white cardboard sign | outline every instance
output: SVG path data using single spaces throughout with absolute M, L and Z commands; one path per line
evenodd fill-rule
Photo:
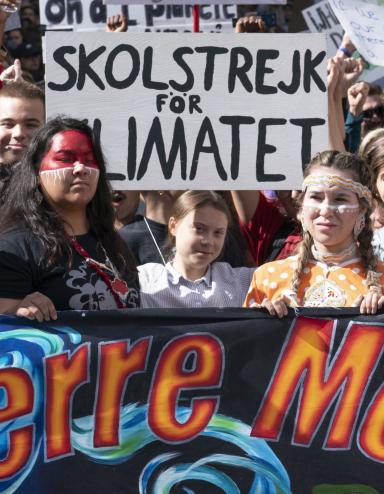
M 130 21 L 129 32 L 192 32 L 193 28 L 193 14 L 191 5 L 130 5 L 128 8 L 128 17 Z M 232 23 L 232 18 L 235 18 L 237 14 L 235 5 L 220 4 L 222 5 L 205 5 L 200 7 L 200 32 L 235 32 Z
M 128 4 L 157 4 L 170 5 L 187 4 L 191 4 L 191 1 L 192 0 L 130 0 Z M 285 5 L 287 2 L 287 0 L 258 0 L 256 4 L 262 4 Z M 222 4 L 223 0 L 196 0 L 192 3 L 197 4 Z M 115 4 L 113 5 L 122 4 L 126 4 L 128 0 L 104 0 L 104 4 Z M 255 4 L 254 0 L 235 0 L 231 3 L 240 4 Z
M 322 33 L 326 34 L 327 40 L 327 56 L 332 57 L 334 56 L 343 38 L 344 30 L 337 17 L 334 13 L 328 1 L 324 0 L 310 7 L 303 10 L 302 14 L 310 31 L 314 33 Z
M 133 32 L 191 32 L 193 23 L 192 5 L 131 5 L 104 5 L 102 0 L 40 0 L 40 13 L 41 23 L 50 30 L 101 31 L 105 30 L 106 17 L 124 12 L 128 19 L 128 31 Z M 221 4 L 219 5 L 202 5 L 200 9 L 200 32 L 233 32 L 232 18 L 236 17 L 236 5 Z
M 116 189 L 248 189 L 253 188 L 298 189 L 302 180 L 302 164 L 308 160 L 311 154 L 327 147 L 327 109 L 325 36 L 321 34 L 250 34 L 246 35 L 196 34 L 65 33 L 48 32 L 46 48 L 46 96 L 48 117 L 63 112 L 63 101 L 66 114 L 76 118 L 87 118 L 99 134 L 109 165 L 108 171 Z
M 364 2 L 360 0 L 330 0 L 330 3 L 341 24 L 362 56 L 372 64 L 377 65 L 384 66 L 384 6 Z

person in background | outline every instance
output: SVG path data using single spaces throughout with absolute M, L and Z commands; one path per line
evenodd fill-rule
M 113 205 L 115 212 L 115 227 L 118 231 L 120 229 L 132 221 L 133 221 L 140 202 L 140 193 L 137 191 L 127 191 L 113 190 L 112 197 Z
M 33 136 L 43 124 L 45 119 L 44 95 L 38 87 L 23 80 L 7 83 L 0 91 L 0 206 L 4 201 L 7 193 L 10 180 L 18 163 L 24 154 Z M 16 77 L 21 68 L 16 64 Z M 13 71 L 12 67 L 6 70 Z
M 165 265 L 156 263 L 150 263 L 139 266 L 139 274 L 142 308 L 162 308 L 226 307 L 240 307 L 247 291 L 254 269 L 244 267 L 234 268 L 226 262 L 218 262 L 224 246 L 229 224 L 232 218 L 228 205 L 221 195 L 212 191 L 197 191 L 189 190 L 178 197 L 171 209 L 168 225 L 168 242 L 165 247 L 165 254 L 168 261 Z
M 7 48 L 14 57 L 14 50 L 15 50 L 24 43 L 23 33 L 21 29 L 17 28 L 6 32 L 5 35 L 5 43 Z
M 384 220 L 383 216 L 384 196 L 384 128 L 380 128 L 371 131 L 366 135 L 362 141 L 359 149 L 359 153 L 366 161 L 371 171 L 372 175 L 371 189 L 376 202 L 376 207 L 373 216 L 374 227 L 373 246 L 375 253 L 380 260 L 384 261 Z
M 384 265 L 375 257 L 371 243 L 373 234 L 370 221 L 370 215 L 372 210 L 371 177 L 370 170 L 362 159 L 349 153 L 333 151 L 325 151 L 315 155 L 305 170 L 300 202 L 300 216 L 303 232 L 303 238 L 297 255 L 286 259 L 265 264 L 255 271 L 244 305 L 248 307 L 265 307 L 270 314 L 282 317 L 287 314 L 287 307 L 341 307 L 360 306 L 360 313 L 373 314 L 384 304 L 384 298 L 382 288 L 384 280 Z
M 362 121 L 361 126 L 362 138 L 369 132 L 378 128 L 384 128 L 384 94 L 383 89 L 379 86 L 374 84 L 370 84 L 367 96 L 362 109 Z
M 21 24 L 22 24 L 23 29 L 34 28 L 32 27 L 37 27 L 40 25 L 40 21 L 38 9 L 35 6 L 31 5 L 27 5 L 21 7 L 19 12 Z
M 32 76 L 34 83 L 41 85 L 44 81 L 44 68 L 42 62 L 42 53 L 39 47 L 31 43 L 23 43 L 16 48 L 13 52 L 15 58 L 20 60 L 22 70 L 28 73 Z
M 43 92 L 36 86 L 22 80 L 5 84 L 0 93 L 0 166 L 20 160 L 36 131 L 43 125 L 45 118 L 45 100 Z
M 139 307 L 139 288 L 136 268 L 130 253 L 114 229 L 114 214 L 104 158 L 99 144 L 90 127 L 81 121 L 70 118 L 56 117 L 43 126 L 34 137 L 25 155 L 12 177 L 0 219 L 0 313 L 13 314 L 41 321 L 57 318 L 56 311 L 74 309 L 91 310 Z

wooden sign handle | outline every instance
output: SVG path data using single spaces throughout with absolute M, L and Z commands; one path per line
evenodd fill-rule
M 200 9 L 199 5 L 193 5 L 193 32 L 198 34 L 199 30 L 200 10 Z

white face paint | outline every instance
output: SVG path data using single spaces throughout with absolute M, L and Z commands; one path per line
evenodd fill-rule
M 303 210 L 306 209 L 319 213 L 322 208 L 324 207 L 336 213 L 340 214 L 353 213 L 360 209 L 360 206 L 358 202 L 354 204 L 323 204 L 319 205 L 318 201 L 313 201 L 310 199 L 308 199 L 303 202 L 302 207 Z
M 357 193 L 347 187 L 343 186 L 343 181 L 350 181 L 354 179 L 353 174 L 347 170 L 339 170 L 331 168 L 327 168 L 319 166 L 314 169 L 311 174 L 312 179 L 311 184 L 306 188 L 301 209 L 301 219 L 304 229 L 310 233 L 315 243 L 318 250 L 325 250 L 336 251 L 344 249 L 354 242 L 354 227 L 358 219 L 364 211 L 359 201 Z M 331 185 L 328 185 L 325 180 L 321 180 L 328 175 L 333 179 Z M 338 177 L 341 185 L 332 185 L 338 183 L 336 179 Z M 320 185 L 322 181 L 325 185 Z
M 67 181 L 69 176 L 73 175 L 74 167 L 69 167 L 55 169 L 47 170 L 40 171 L 40 176 L 43 176 L 46 180 L 50 182 L 54 185 Z M 91 176 L 92 175 L 97 179 L 99 175 L 99 170 L 95 168 L 88 167 L 84 167 L 84 172 Z
M 39 178 L 42 191 L 45 197 L 50 204 L 57 209 L 78 208 L 82 209 L 86 207 L 92 199 L 96 192 L 99 175 L 99 168 L 93 150 L 92 142 L 85 133 L 77 131 L 67 130 L 58 133 L 52 138 L 51 147 L 43 158 L 40 167 Z

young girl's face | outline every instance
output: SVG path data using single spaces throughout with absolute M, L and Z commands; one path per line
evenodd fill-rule
M 357 194 L 347 188 L 339 186 L 324 186 L 319 185 L 308 187 L 305 193 L 302 205 L 302 220 L 314 239 L 315 243 L 322 245 L 329 248 L 340 249 L 347 247 L 353 240 L 353 234 L 354 226 L 358 217 L 363 211 L 359 203 Z M 330 167 L 316 166 L 311 171 L 311 176 L 325 176 L 329 175 L 343 179 L 351 180 L 355 179 L 354 175 L 348 170 L 340 170 Z
M 179 220 L 171 217 L 169 223 L 169 232 L 175 237 L 176 257 L 186 265 L 199 269 L 206 269 L 211 262 L 215 261 L 220 254 L 224 244 L 228 225 L 228 220 L 225 214 L 209 204 L 189 213 L 183 218 Z

